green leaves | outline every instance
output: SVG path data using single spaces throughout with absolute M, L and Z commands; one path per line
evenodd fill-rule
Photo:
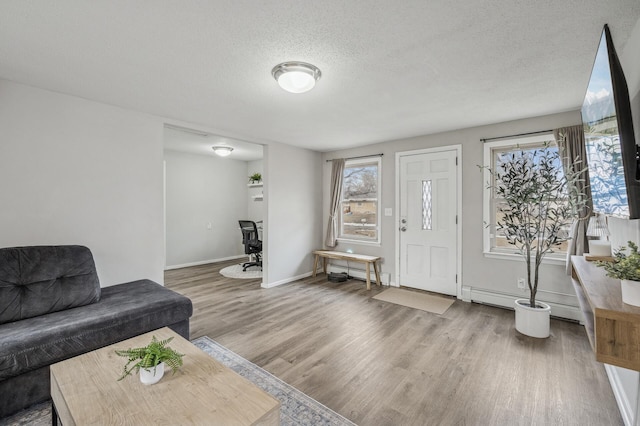
M 128 362 L 124 365 L 122 376 L 117 380 L 122 380 L 133 371 L 138 372 L 141 367 L 147 369 L 156 367 L 160 363 L 165 362 L 172 370 L 174 374 L 183 363 L 182 358 L 184 355 L 179 353 L 166 345 L 173 340 L 173 337 L 160 341 L 153 335 L 152 340 L 150 344 L 145 347 L 139 348 L 132 348 L 125 350 L 115 350 L 116 354 L 123 357 L 128 358 Z
M 577 190 L 583 170 L 574 171 L 572 166 L 563 172 L 559 151 L 546 146 L 541 148 L 513 151 L 497 156 L 495 170 L 487 169 L 494 179 L 488 188 L 492 190 L 495 199 L 499 200 L 497 208 L 496 230 L 501 232 L 509 244 L 516 247 L 527 263 L 527 274 L 531 306 L 536 306 L 535 300 L 538 284 L 538 270 L 544 256 L 553 249 L 570 238 L 568 229 L 578 212 L 586 203 L 586 196 Z M 579 165 L 580 161 L 574 161 L 574 165 Z
M 633 241 L 628 241 L 628 245 L 631 250 L 630 254 L 627 256 L 625 252 L 627 248 L 623 246 L 614 253 L 614 262 L 598 261 L 597 260 L 596 265 L 604 268 L 607 272 L 607 276 L 617 279 L 626 280 L 640 281 L 640 253 L 638 253 L 638 247 Z

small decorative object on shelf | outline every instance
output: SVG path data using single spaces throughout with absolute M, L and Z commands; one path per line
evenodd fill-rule
M 597 261 L 596 265 L 605 269 L 609 277 L 621 280 L 621 290 L 623 302 L 635 306 L 640 306 L 640 254 L 638 251 L 638 247 L 633 241 L 628 241 L 628 246 L 631 251 L 628 255 L 625 252 L 627 248 L 623 246 L 618 249 L 615 253 L 612 261 Z
M 261 173 L 255 173 L 250 176 L 249 175 L 249 179 L 250 183 L 254 184 L 259 183 L 262 181 L 262 177 Z
M 140 379 L 143 384 L 155 384 L 163 377 L 165 364 L 171 368 L 174 374 L 183 363 L 182 358 L 184 355 L 179 353 L 166 345 L 174 338 L 158 341 L 156 337 L 152 335 L 152 340 L 150 344 L 144 347 L 138 348 L 132 348 L 125 350 L 116 350 L 115 353 L 120 356 L 128 358 L 128 362 L 124 366 L 122 376 L 117 380 L 122 380 L 134 371 L 140 373 Z
M 611 252 L 611 243 L 607 240 L 610 235 L 606 218 L 603 214 L 597 213 L 590 218 L 587 229 L 586 235 L 589 237 L 594 238 L 589 240 L 589 253 L 585 253 L 584 257 L 587 260 L 613 260 Z

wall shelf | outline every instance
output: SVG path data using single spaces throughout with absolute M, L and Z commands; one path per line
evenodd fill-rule
M 585 329 L 597 361 L 629 369 L 640 371 L 640 308 L 622 302 L 620 281 L 606 276 L 605 270 L 586 260 L 581 256 L 572 256 L 572 283 L 576 291 L 579 303 L 584 316 Z
M 256 195 L 252 196 L 252 199 L 255 201 L 262 201 L 263 199 L 263 194 L 258 194 L 260 195 Z
M 251 188 L 259 187 L 263 187 L 263 183 L 261 182 L 259 183 L 250 183 L 246 185 Z

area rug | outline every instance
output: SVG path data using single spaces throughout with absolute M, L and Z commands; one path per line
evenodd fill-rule
M 455 299 L 432 295 L 420 292 L 407 290 L 396 288 L 390 288 L 373 297 L 375 299 L 413 308 L 437 314 L 443 314 L 453 303 Z
M 352 422 L 254 364 L 205 336 L 192 341 L 193 344 L 226 366 L 255 384 L 279 400 L 281 404 L 281 419 L 280 424 L 286 426 L 302 425 L 355 426 Z M 51 425 L 51 401 L 35 405 L 14 415 L 0 420 L 0 426 L 46 426 Z
M 259 268 L 254 266 L 247 269 L 247 271 L 243 271 L 242 265 L 238 264 L 227 267 L 220 270 L 220 274 L 228 278 L 245 279 L 255 279 L 262 278 L 262 270 Z
M 247 379 L 273 396 L 281 402 L 281 425 L 336 425 L 348 425 L 355 426 L 355 424 L 298 390 L 279 379 L 268 372 L 205 336 L 192 341 L 192 343 L 226 366 Z

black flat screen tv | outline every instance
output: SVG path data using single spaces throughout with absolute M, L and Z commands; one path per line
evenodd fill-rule
M 613 44 L 609 28 L 605 25 L 602 34 L 581 111 L 584 128 L 589 178 L 594 208 L 594 212 L 633 219 L 640 218 L 640 189 L 639 152 L 635 141 L 629 92 L 624 74 Z

